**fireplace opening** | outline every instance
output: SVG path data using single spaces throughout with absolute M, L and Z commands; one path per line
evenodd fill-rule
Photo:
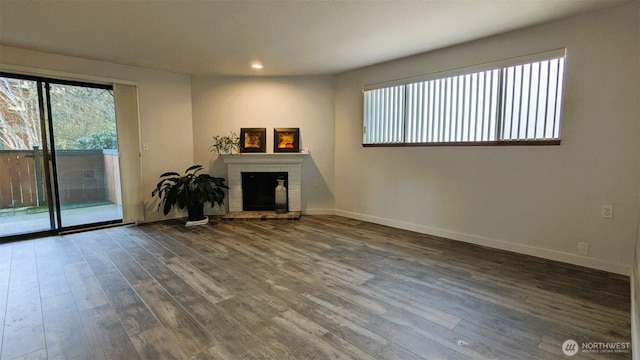
M 285 180 L 285 186 L 288 190 L 288 172 L 241 172 L 242 186 L 242 193 L 243 211 L 275 211 L 275 189 L 277 185 L 277 179 Z

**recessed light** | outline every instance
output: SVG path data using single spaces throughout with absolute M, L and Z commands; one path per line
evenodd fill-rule
M 254 63 L 250 66 L 254 69 L 262 69 L 263 67 L 263 65 L 259 63 Z

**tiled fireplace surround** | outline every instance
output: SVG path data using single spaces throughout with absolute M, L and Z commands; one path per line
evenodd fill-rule
M 229 155 L 222 155 L 223 160 L 227 165 L 228 175 L 227 173 L 229 190 L 228 191 L 229 197 L 228 201 L 230 213 L 243 211 L 242 190 L 242 172 L 288 172 L 288 203 L 289 211 L 294 212 L 300 212 L 302 208 L 301 197 L 302 169 L 302 164 L 305 157 L 309 155 L 307 151 L 302 153 L 248 153 Z

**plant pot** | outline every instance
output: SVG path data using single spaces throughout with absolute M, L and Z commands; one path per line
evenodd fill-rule
M 193 222 L 204 220 L 206 218 L 204 215 L 204 206 L 203 202 L 198 204 L 189 204 L 187 205 L 188 217 L 188 221 Z
M 204 225 L 208 223 L 209 218 L 206 215 L 205 218 L 201 220 L 197 221 L 186 221 L 185 226 L 188 227 L 193 226 Z

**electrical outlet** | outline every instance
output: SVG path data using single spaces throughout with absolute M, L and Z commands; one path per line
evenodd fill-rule
M 149 149 L 149 144 L 147 143 L 143 143 L 143 151 L 148 151 Z
M 609 205 L 604 205 L 602 206 L 601 215 L 604 218 L 613 219 L 613 212 L 614 210 L 613 205 Z
M 589 247 L 588 243 L 583 243 L 583 242 L 578 244 L 578 254 L 582 256 L 588 256 L 589 254 Z

